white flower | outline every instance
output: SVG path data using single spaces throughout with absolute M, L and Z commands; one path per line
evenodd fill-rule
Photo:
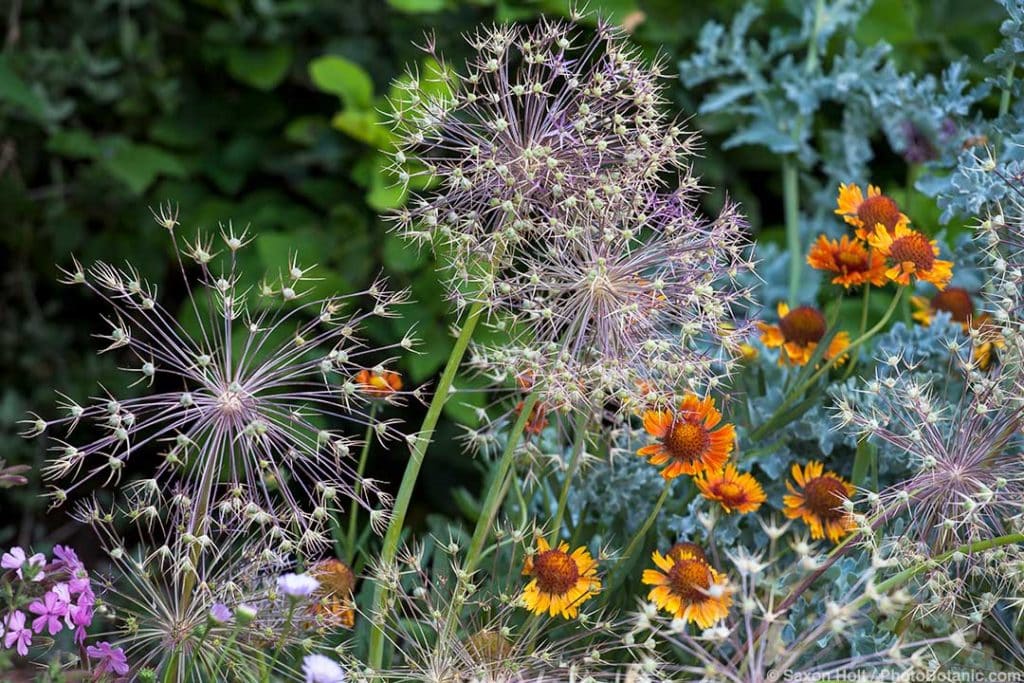
M 318 580 L 307 574 L 299 574 L 289 573 L 279 577 L 277 581 L 277 586 L 279 591 L 292 598 L 303 598 L 307 597 L 321 585 Z
M 305 657 L 303 661 L 303 671 L 306 683 L 343 683 L 345 679 L 345 675 L 343 670 L 336 662 L 325 656 L 317 654 L 312 654 Z

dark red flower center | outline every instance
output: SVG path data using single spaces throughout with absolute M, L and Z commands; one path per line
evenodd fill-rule
M 894 241 L 890 247 L 890 254 L 893 259 L 899 262 L 912 262 L 918 271 L 928 271 L 934 266 L 935 258 L 933 247 L 925 236 L 917 232 L 913 232 Z
M 867 230 L 873 232 L 877 223 L 882 225 L 892 234 L 902 215 L 895 201 L 883 194 L 866 198 L 857 209 L 857 216 L 863 223 Z
M 684 559 L 675 561 L 667 575 L 672 593 L 691 603 L 706 599 L 708 590 L 711 584 L 711 572 L 705 561 L 696 559 Z
M 542 592 L 557 595 L 564 595 L 575 585 L 579 577 L 579 569 L 576 563 L 568 553 L 554 548 L 540 553 L 534 558 L 532 575 L 537 581 L 537 585 Z
M 710 444 L 710 437 L 708 432 L 702 424 L 684 419 L 676 419 L 666 434 L 663 440 L 664 445 L 674 458 L 680 461 L 690 463 L 699 460 L 703 455 Z
M 841 507 L 844 501 L 848 499 L 847 487 L 839 479 L 829 476 L 820 476 L 807 482 L 804 487 L 805 506 L 819 518 L 827 520 L 839 520 L 846 514 Z
M 973 316 L 974 310 L 973 303 L 970 294 L 963 288 L 950 287 L 936 295 L 931 302 L 931 308 L 936 311 L 948 312 L 953 320 L 960 323 L 966 323 Z
M 779 326 L 786 341 L 804 345 L 811 343 L 816 343 L 824 337 L 826 330 L 826 321 L 821 312 L 811 306 L 801 306 L 792 310 L 781 319 Z

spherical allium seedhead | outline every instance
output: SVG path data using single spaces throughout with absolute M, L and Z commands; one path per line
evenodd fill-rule
M 509 258 L 516 250 L 547 234 L 576 204 L 597 208 L 621 193 L 632 194 L 657 187 L 659 173 L 679 168 L 694 146 L 693 138 L 662 113 L 664 78 L 661 64 L 648 65 L 611 24 L 601 18 L 591 39 L 572 23 L 543 19 L 533 26 L 495 26 L 466 37 L 475 52 L 460 74 L 449 68 L 429 40 L 425 51 L 441 65 L 431 79 L 423 80 L 415 73 L 397 84 L 395 126 L 402 141 L 394 157 L 394 170 L 404 183 L 418 174 L 438 180 L 435 194 L 414 199 L 394 217 L 399 230 L 409 237 L 443 247 L 453 267 L 460 268 L 477 259 Z
M 522 254 L 516 267 L 503 271 L 489 299 L 493 320 L 513 332 L 515 342 L 497 347 L 476 346 L 473 364 L 497 376 L 530 377 L 545 393 L 544 403 L 550 407 L 600 405 L 611 398 L 634 408 L 654 386 L 662 393 L 713 388 L 740 355 L 740 343 L 749 335 L 749 323 L 741 316 L 750 299 L 749 291 L 737 283 L 737 277 L 753 268 L 746 255 L 745 222 L 730 204 L 715 221 L 702 220 L 696 213 L 685 190 L 671 194 L 639 196 L 611 202 L 602 211 L 578 210 L 542 253 Z
M 867 438 L 876 439 L 907 459 L 915 470 L 911 476 L 870 497 L 874 512 L 888 518 L 899 516 L 904 522 L 903 536 L 915 538 L 931 555 L 1006 533 L 1010 523 L 1024 512 L 1024 471 L 1021 467 L 1023 410 L 1020 405 L 999 399 L 1003 389 L 998 381 L 987 383 L 972 382 L 967 368 L 953 398 L 938 393 L 932 382 L 916 377 L 911 366 L 890 364 L 882 375 L 864 391 L 869 400 L 839 407 L 844 421 Z
M 196 512 L 192 526 L 207 515 L 234 515 L 237 519 L 286 528 L 300 547 L 313 548 L 325 545 L 327 512 L 352 502 L 377 512 L 389 508 L 389 497 L 371 480 L 359 480 L 352 458 L 360 443 L 339 427 L 347 423 L 358 436 L 372 426 L 377 439 L 401 438 L 391 421 L 377 419 L 369 409 L 371 401 L 401 402 L 409 391 L 368 392 L 362 377 L 368 368 L 380 374 L 388 356 L 410 346 L 410 340 L 384 347 L 371 346 L 359 332 L 368 319 L 393 316 L 392 307 L 405 299 L 405 294 L 388 292 L 379 281 L 363 292 L 342 297 L 313 298 L 311 269 L 292 255 L 285 273 L 257 284 L 247 282 L 235 257 L 252 238 L 231 228 L 221 229 L 221 246 L 202 234 L 179 249 L 173 221 L 162 221 L 174 243 L 187 297 L 181 322 L 158 298 L 156 287 L 145 280 L 130 265 L 123 269 L 101 262 L 85 270 L 76 260 L 62 281 L 87 288 L 113 309 L 99 338 L 107 351 L 117 351 L 132 362 L 126 369 L 135 384 L 154 389 L 122 400 L 106 389 L 86 407 L 62 395 L 59 406 L 65 416 L 50 421 L 34 416 L 24 421 L 26 437 L 63 427 L 68 434 L 52 438 L 52 456 L 42 470 L 45 478 L 54 482 L 53 498 L 57 504 L 90 482 L 105 486 L 118 483 L 132 456 L 150 458 L 155 485 L 145 491 L 171 490 Z M 99 436 L 83 444 L 71 443 L 71 433 L 80 423 Z M 371 305 L 365 312 L 353 308 L 361 298 Z

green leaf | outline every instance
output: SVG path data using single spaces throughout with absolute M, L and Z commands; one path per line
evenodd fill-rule
M 104 146 L 97 158 L 101 166 L 110 174 L 127 185 L 134 194 L 142 194 L 158 176 L 165 175 L 176 177 L 184 177 L 188 171 L 177 157 L 153 146 L 133 143 L 123 138 L 115 137 L 104 142 Z
M 42 121 L 46 119 L 46 104 L 7 64 L 5 58 L 0 57 L 0 101 L 6 101 L 22 109 L 34 119 Z
M 95 158 L 101 153 L 101 146 L 86 130 L 70 130 L 66 131 L 58 131 L 49 138 L 46 149 L 56 154 L 71 158 Z
M 446 0 L 388 0 L 389 4 L 400 11 L 408 13 L 424 13 L 437 12 L 445 8 Z
M 390 131 L 380 124 L 377 111 L 372 109 L 360 110 L 347 109 L 340 112 L 333 117 L 331 123 L 337 129 L 357 140 L 375 148 L 383 148 L 390 145 L 391 139 Z
M 382 251 L 382 258 L 385 265 L 392 271 L 398 273 L 412 272 L 424 261 L 425 257 L 423 250 L 396 234 L 389 234 L 385 239 Z
M 309 73 L 315 85 L 321 90 L 340 96 L 348 108 L 363 110 L 372 108 L 374 87 L 371 78 L 361 66 L 350 60 L 336 55 L 325 55 L 309 63 Z
M 228 72 L 236 79 L 259 90 L 271 90 L 283 80 L 292 61 L 293 56 L 290 48 L 285 45 L 277 45 L 269 47 L 253 48 L 235 47 L 228 52 L 227 67 Z

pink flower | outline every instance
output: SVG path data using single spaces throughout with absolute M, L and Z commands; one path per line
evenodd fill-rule
M 3 554 L 0 558 L 0 567 L 11 570 L 15 570 L 19 579 L 25 579 L 23 572 L 23 568 L 27 568 L 34 571 L 29 571 L 30 576 L 30 580 L 37 582 L 42 580 L 45 575 L 41 568 L 45 565 L 46 559 L 44 555 L 40 553 L 27 557 L 24 550 L 20 547 L 11 547 L 9 552 Z
M 94 601 L 90 598 L 88 599 L 82 598 L 76 606 L 69 607 L 67 620 L 68 620 L 68 628 L 75 628 L 74 643 L 81 645 L 84 641 L 86 637 L 86 628 L 92 624 Z
M 33 631 L 39 633 L 46 629 L 50 635 L 56 635 L 63 627 L 60 619 L 67 614 L 68 605 L 53 591 L 48 591 L 41 600 L 36 600 L 29 605 L 29 611 L 39 616 L 31 622 Z
M 118 675 L 124 675 L 128 673 L 129 669 L 126 656 L 122 648 L 114 648 L 108 642 L 104 641 L 98 643 L 94 646 L 87 646 L 87 653 L 90 658 L 98 660 L 94 672 L 98 676 L 112 672 Z
M 72 576 L 77 575 L 79 571 L 84 570 L 84 565 L 79 559 L 75 550 L 67 546 L 59 545 L 55 545 L 53 549 L 53 554 L 59 564 L 63 565 Z
M 24 656 L 28 655 L 28 648 L 31 643 L 32 637 L 32 631 L 25 627 L 26 619 L 25 614 L 20 611 L 15 611 L 7 616 L 4 620 L 4 646 L 8 649 L 16 645 L 16 650 L 19 655 Z

